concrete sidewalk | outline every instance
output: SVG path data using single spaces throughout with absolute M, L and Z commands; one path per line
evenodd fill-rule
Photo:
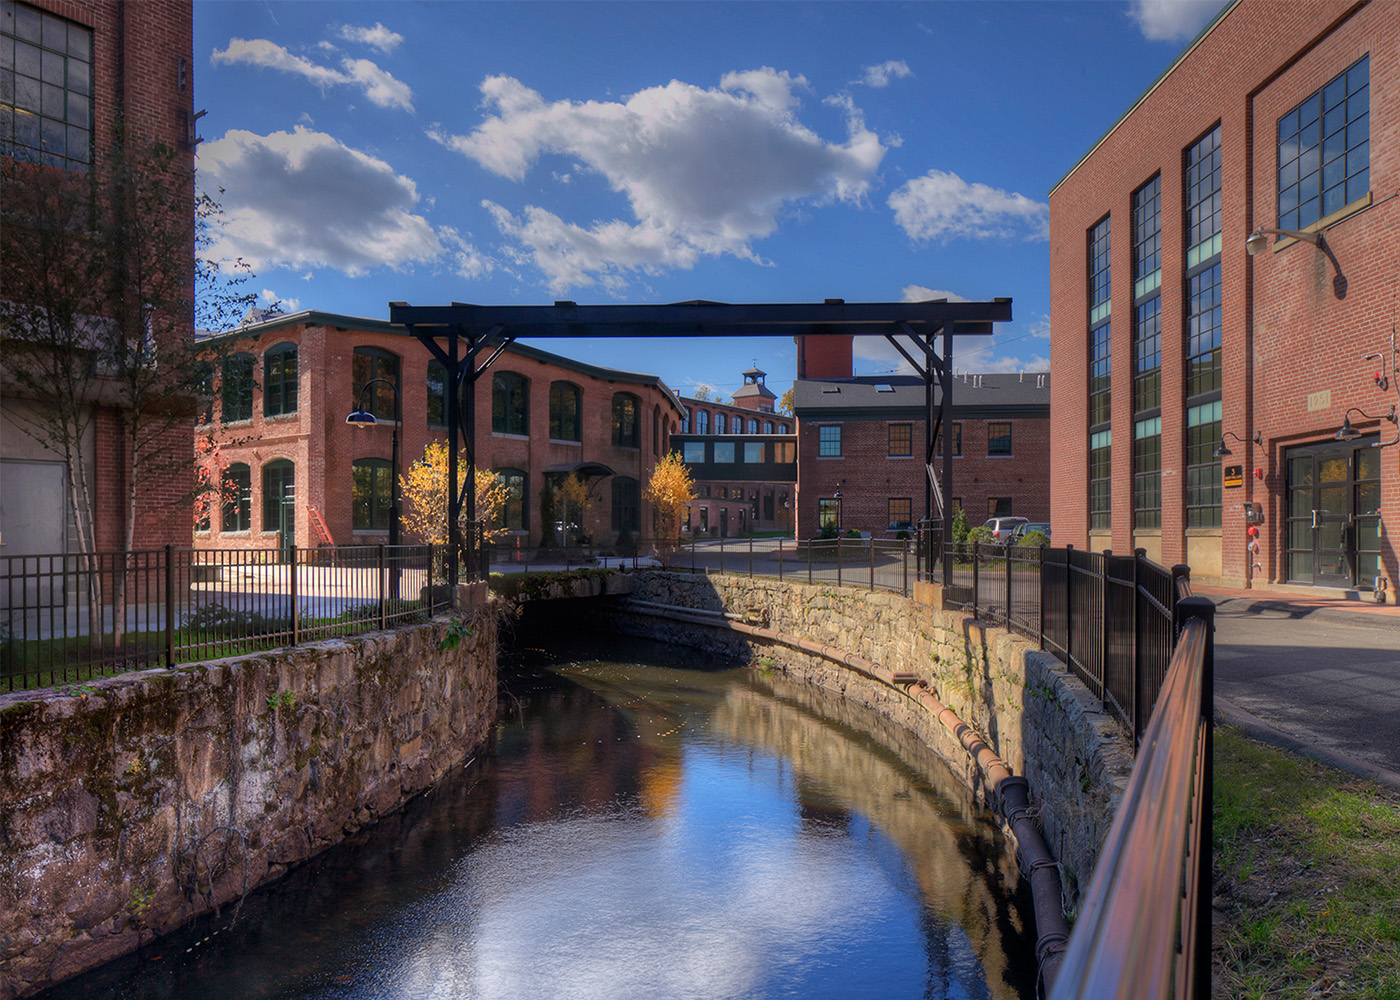
M 1336 623 L 1400 628 L 1400 605 L 1377 604 L 1370 600 L 1369 594 L 1309 587 L 1231 588 L 1192 584 L 1193 593 L 1210 598 L 1218 607 L 1239 614 L 1261 614 L 1269 611 L 1276 617 L 1281 614 L 1293 620 L 1309 619 Z

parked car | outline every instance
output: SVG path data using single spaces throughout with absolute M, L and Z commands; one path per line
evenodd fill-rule
M 1047 522 L 1027 522 L 1016 529 L 1012 539 L 1017 542 L 1024 536 L 1032 532 L 1039 532 L 1043 534 L 1048 541 L 1051 537 L 1051 525 Z
M 1028 523 L 1028 519 L 1022 517 L 1007 516 L 990 518 L 983 526 L 991 531 L 994 543 L 1004 545 L 1013 542 L 1020 527 Z

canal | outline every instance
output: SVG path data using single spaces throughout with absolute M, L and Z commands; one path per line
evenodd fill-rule
M 1031 906 L 1008 843 L 953 775 L 911 735 L 876 716 L 760 667 L 735 669 L 676 647 L 610 639 L 515 651 L 503 665 L 502 715 L 494 745 L 398 813 L 212 918 L 44 994 L 45 1000 L 497 1000 L 604 1000 L 628 998 L 1032 998 L 1035 975 Z

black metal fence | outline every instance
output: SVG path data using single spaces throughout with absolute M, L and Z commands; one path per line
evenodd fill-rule
M 451 602 L 443 581 L 442 548 L 382 545 L 321 547 L 286 551 L 214 550 L 175 547 L 120 553 L 2 557 L 0 570 L 0 691 L 69 684 L 127 670 L 235 655 L 357 633 L 425 619 Z
M 929 578 L 944 583 L 944 607 L 964 611 L 1030 638 L 1065 662 L 1113 714 L 1129 727 L 1140 741 L 1161 687 L 1176 641 L 1174 622 L 1179 582 L 1190 574 L 1184 565 L 1168 570 L 1148 560 L 1142 551 L 1124 556 L 1065 548 L 974 543 L 936 548 L 941 560 L 929 566 Z

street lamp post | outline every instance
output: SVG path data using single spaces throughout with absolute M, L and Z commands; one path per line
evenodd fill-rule
M 838 539 L 840 537 L 842 529 L 842 520 L 843 494 L 838 490 L 833 495 L 836 505 L 836 527 Z
M 377 419 L 366 407 L 366 398 L 369 388 L 377 383 L 384 383 L 392 389 L 394 402 L 394 419 L 391 443 L 391 483 L 389 537 L 388 545 L 392 548 L 398 546 L 400 538 L 400 495 L 399 474 L 400 462 L 399 439 L 399 427 L 401 423 L 401 412 L 398 382 L 384 378 L 372 378 L 361 387 L 358 409 L 346 416 L 346 423 L 360 428 L 377 425 Z M 400 595 L 400 574 L 398 566 L 394 563 L 394 568 L 390 575 L 390 596 L 396 600 Z

